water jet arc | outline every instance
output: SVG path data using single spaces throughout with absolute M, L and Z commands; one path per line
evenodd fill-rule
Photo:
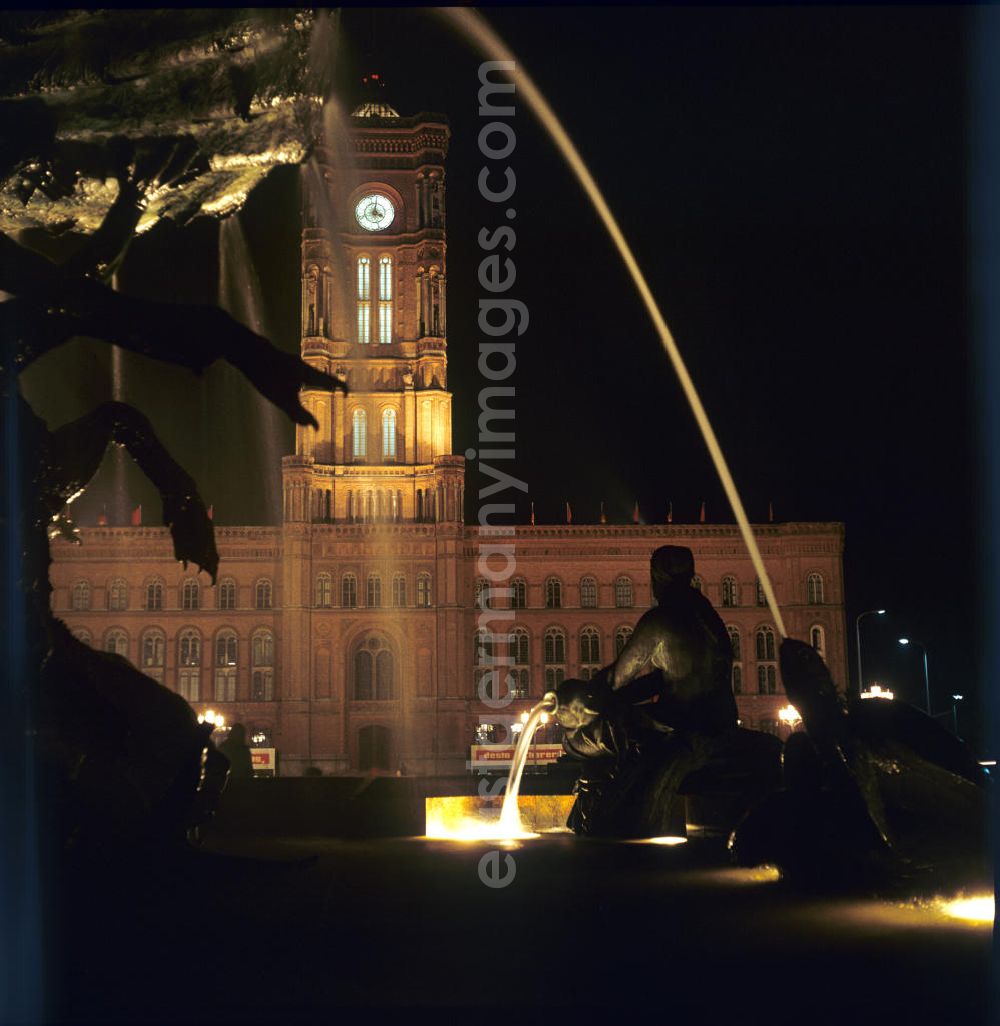
M 518 86 L 529 106 L 547 131 L 586 193 L 618 250 L 633 280 L 684 391 L 736 519 L 779 633 L 783 639 L 787 634 L 772 585 L 735 484 L 705 410 L 670 330 L 624 235 L 588 168 L 554 112 L 529 75 L 523 70 L 518 71 Z M 435 8 L 436 13 L 453 27 L 489 59 L 517 63 L 512 52 L 482 17 L 471 8 Z

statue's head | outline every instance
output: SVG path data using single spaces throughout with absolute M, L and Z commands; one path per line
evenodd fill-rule
M 237 744 L 241 745 L 246 743 L 246 729 L 243 724 L 238 722 L 233 724 L 228 735 L 228 739 L 233 741 Z
M 655 550 L 651 557 L 650 565 L 652 589 L 654 596 L 658 597 L 664 589 L 690 585 L 694 575 L 694 560 L 692 551 L 688 547 L 665 545 Z

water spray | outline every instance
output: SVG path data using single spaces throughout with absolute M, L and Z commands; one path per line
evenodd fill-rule
M 788 637 L 769 577 L 737 489 L 705 410 L 670 330 L 658 306 L 650 288 L 622 231 L 588 168 L 548 102 L 518 61 L 517 85 L 532 110 L 552 139 L 586 193 L 618 250 L 633 280 L 684 391 L 738 524 L 763 590 L 767 604 L 782 638 Z M 515 63 L 515 56 L 480 14 L 469 8 L 436 8 L 436 13 L 453 27 L 489 59 Z

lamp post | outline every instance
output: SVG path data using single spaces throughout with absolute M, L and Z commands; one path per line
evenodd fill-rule
M 929 686 L 928 659 L 927 648 L 922 643 L 906 637 L 898 638 L 900 646 L 915 645 L 921 649 L 923 656 L 923 666 L 925 682 L 925 694 L 927 714 L 932 716 Z
M 864 689 L 862 674 L 862 662 L 860 632 L 860 623 L 863 618 L 869 615 L 885 615 L 886 609 L 872 609 L 863 612 L 858 615 L 856 619 L 856 645 L 857 651 L 858 673 L 857 690 L 859 695 Z
M 957 710 L 957 704 L 962 700 L 964 696 L 960 694 L 952 694 L 953 704 L 952 708 L 953 726 L 953 731 L 956 737 L 958 737 Z

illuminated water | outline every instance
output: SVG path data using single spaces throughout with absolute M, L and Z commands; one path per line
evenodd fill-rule
M 557 703 L 554 695 L 550 693 L 532 708 L 517 743 L 511 765 L 499 822 L 499 829 L 501 836 L 516 836 L 526 833 L 520 814 L 518 803 L 518 795 L 524 768 L 534 735 L 544 715 L 554 711 Z
M 544 96 L 504 42 L 474 9 L 461 7 L 442 7 L 434 10 L 489 59 L 509 62 L 517 69 L 513 76 L 518 92 L 541 122 L 585 191 L 611 237 L 630 274 L 683 388 L 731 506 L 758 576 L 774 621 L 782 638 L 787 634 L 769 577 L 740 497 L 706 412 L 674 339 L 634 255 L 620 227 L 583 159 Z

